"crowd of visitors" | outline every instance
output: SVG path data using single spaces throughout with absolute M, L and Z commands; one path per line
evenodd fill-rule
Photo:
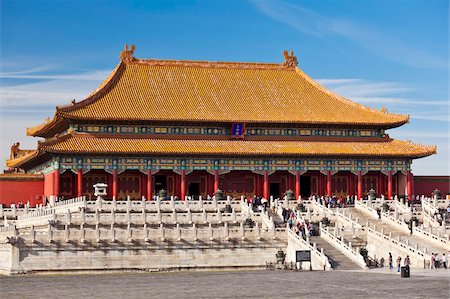
M 440 258 L 438 253 L 432 253 L 431 256 L 430 265 L 430 269 L 438 269 L 440 268 L 447 269 L 447 260 L 450 260 L 450 252 L 449 250 L 448 257 L 447 257 L 445 253 L 443 253 L 441 258 Z

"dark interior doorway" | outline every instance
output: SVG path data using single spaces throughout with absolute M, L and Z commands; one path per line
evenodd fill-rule
M 166 175 L 155 175 L 155 189 L 156 193 L 163 189 L 167 191 L 167 188 L 166 183 L 167 179 Z
M 279 198 L 280 196 L 280 183 L 270 183 L 270 196 L 273 196 L 275 198 Z
M 311 177 L 309 176 L 301 176 L 300 179 L 300 193 L 302 197 L 303 198 L 311 196 Z
M 189 183 L 188 191 L 188 195 L 194 198 L 197 198 L 200 194 L 200 183 Z

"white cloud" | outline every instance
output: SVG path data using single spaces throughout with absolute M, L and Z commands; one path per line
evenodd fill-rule
M 56 75 L 38 74 L 31 72 L 36 69 L 25 71 L 4 73 L 0 73 L 0 78 L 33 79 L 42 79 L 37 82 L 29 83 L 21 83 L 13 85 L 3 86 L 0 91 L 0 107 L 2 110 L 15 109 L 18 107 L 29 107 L 34 109 L 34 106 L 54 106 L 68 103 L 73 99 L 81 100 L 87 97 L 108 75 L 110 71 L 96 71 L 81 73 Z
M 254 0 L 253 3 L 261 12 L 272 18 L 295 28 L 303 33 L 318 37 L 327 38 L 330 36 L 340 36 L 363 47 L 375 55 L 383 58 L 403 64 L 419 68 L 448 69 L 448 63 L 446 57 L 439 57 L 435 54 L 430 54 L 414 45 L 410 45 L 396 37 L 371 29 L 363 24 L 359 23 L 353 23 L 346 19 L 329 18 L 307 9 L 299 5 L 295 5 L 285 1 L 267 0 Z

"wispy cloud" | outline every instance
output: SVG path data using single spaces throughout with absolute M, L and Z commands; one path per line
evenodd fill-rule
M 410 97 L 404 96 L 416 92 L 416 89 L 401 83 L 395 82 L 380 82 L 357 78 L 344 78 L 332 79 L 329 78 L 325 79 L 317 79 L 316 81 L 334 92 L 351 100 L 364 104 L 373 104 L 380 105 L 384 104 L 399 105 L 409 104 L 408 108 L 425 105 L 428 106 L 449 106 L 450 102 L 446 100 L 417 99 L 412 96 Z
M 376 55 L 383 58 L 403 64 L 419 68 L 444 69 L 448 68 L 448 62 L 446 58 L 431 54 L 415 45 L 411 45 L 388 33 L 377 31 L 364 24 L 352 22 L 348 20 L 326 17 L 299 5 L 290 3 L 285 1 L 267 0 L 253 0 L 254 5 L 263 13 L 272 18 L 295 28 L 303 33 L 318 37 L 327 38 L 331 36 L 340 36 L 366 49 Z
M 37 67 L 28 70 L 11 72 L 4 72 L 0 73 L 0 79 L 9 79 L 11 78 L 18 79 L 19 83 L 7 86 L 3 85 L 0 91 L 0 106 L 1 110 L 20 110 L 35 109 L 36 106 L 53 106 L 67 103 L 73 99 L 83 99 L 89 95 L 107 76 L 110 71 L 94 71 L 81 73 L 65 74 L 48 74 L 41 71 L 49 69 L 42 67 Z M 28 79 L 33 79 L 33 83 L 25 83 Z
M 96 81 L 104 79 L 110 73 L 107 71 L 94 71 L 85 73 L 75 74 L 31 74 L 31 70 L 27 71 L 21 72 L 3 73 L 0 73 L 0 78 L 17 79 L 36 79 L 59 80 L 73 80 L 92 81 Z

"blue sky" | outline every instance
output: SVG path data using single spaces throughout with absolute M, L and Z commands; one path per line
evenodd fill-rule
M 410 123 L 388 132 L 391 137 L 438 146 L 438 155 L 413 161 L 413 170 L 416 175 L 450 175 L 449 96 L 449 5 L 447 0 L 378 0 L 232 1 L 22 1 L 1 0 L 0 101 L 0 160 L 8 158 L 11 143 L 20 141 L 23 148 L 34 148 L 37 142 L 35 138 L 25 136 L 25 128 L 42 123 L 44 118 L 53 116 L 55 106 L 68 103 L 73 99 L 82 100 L 95 89 L 119 61 L 118 56 L 125 43 L 135 43 L 137 48 L 135 55 L 140 58 L 155 58 L 233 61 L 283 62 L 282 49 L 293 49 L 298 58 L 300 68 L 327 88 L 356 102 L 375 108 L 387 107 L 389 111 L 411 115 Z

